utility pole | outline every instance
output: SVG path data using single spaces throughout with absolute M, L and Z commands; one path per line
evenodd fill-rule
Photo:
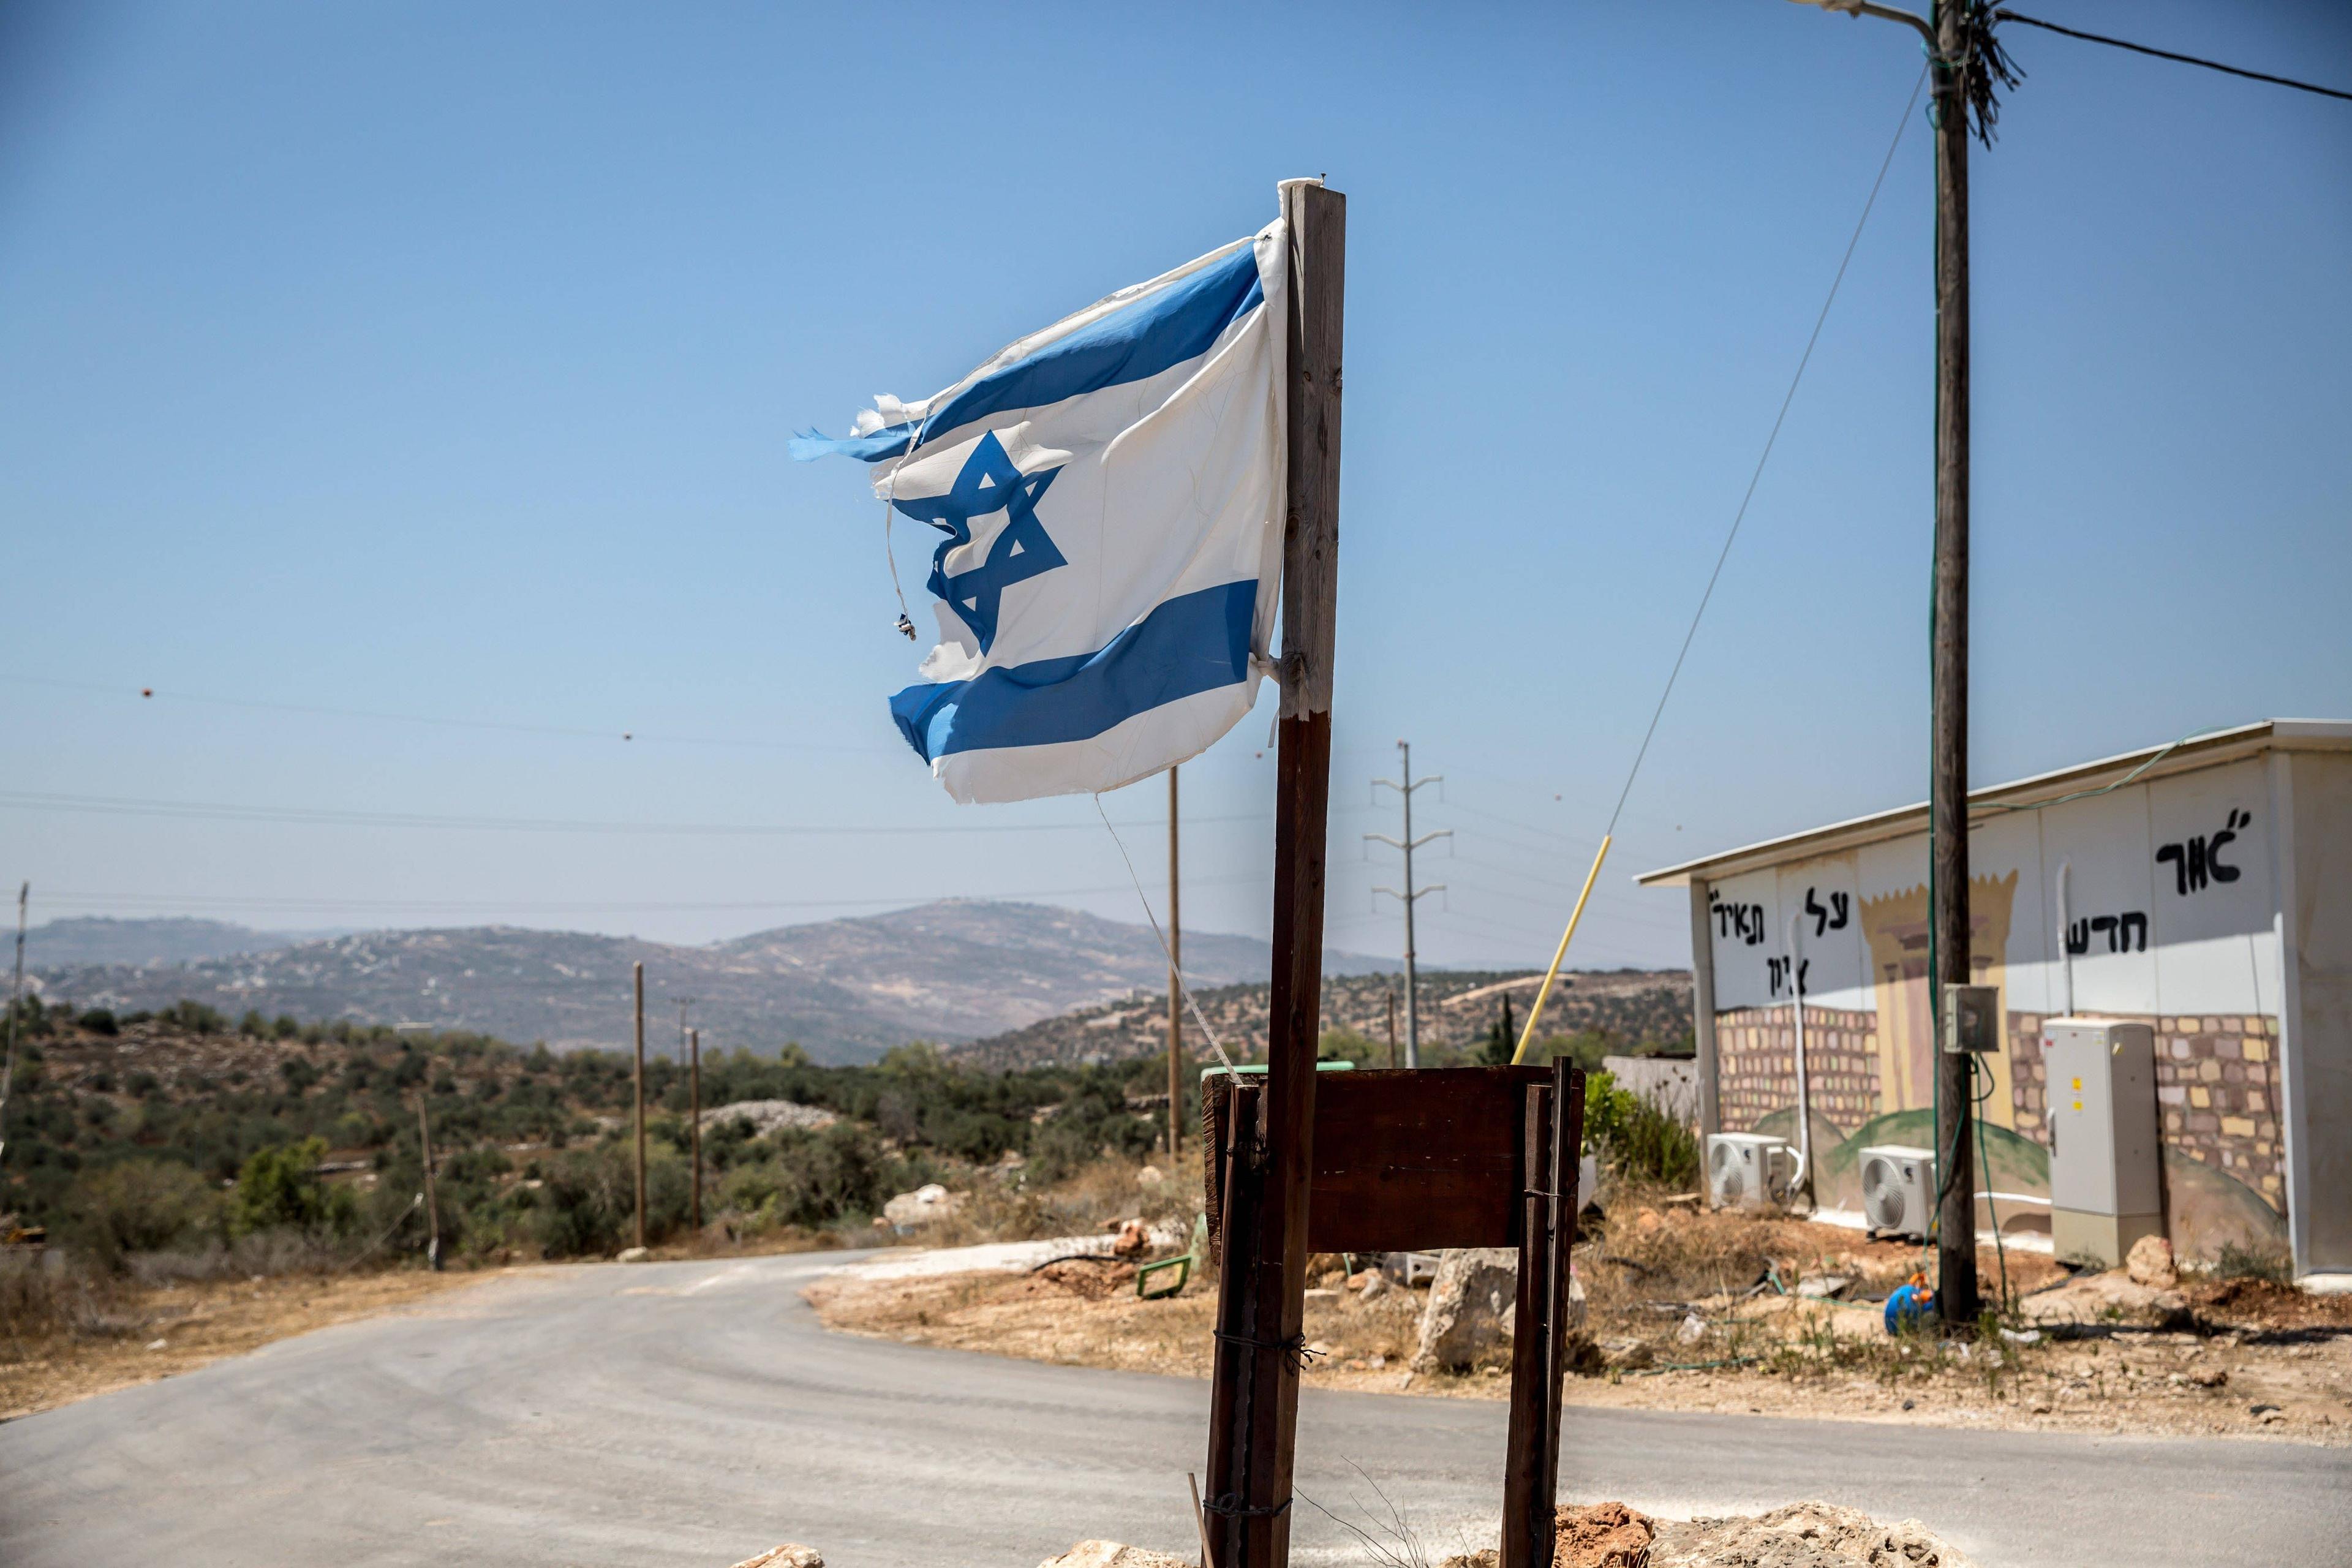
M 1396 995 L 1393 987 L 1386 991 L 1386 1027 L 1389 1060 L 1388 1066 L 1392 1069 L 1399 1068 L 1396 1024 Z
M 635 1246 L 646 1247 L 646 1150 L 645 1079 L 645 981 L 643 962 L 634 964 L 635 1114 Z
M 1931 18 L 1865 0 L 1800 0 L 1829 10 L 1899 21 L 1921 34 L 1931 73 L 1937 178 L 1935 271 L 1937 342 L 1935 528 L 1931 646 L 1930 942 L 1934 958 L 1927 979 L 1933 1024 L 1937 1112 L 1938 1312 L 1946 1324 L 1975 1323 L 1981 1307 L 1976 1257 L 1974 1161 L 1970 1132 L 1973 1058 L 1943 1048 L 1944 987 L 1967 982 L 1970 973 L 1969 858 L 1967 834 L 1967 752 L 1970 384 L 1968 190 L 1969 114 L 1972 99 L 1990 102 L 1987 73 L 2005 76 L 1980 0 L 1934 0 Z
M 421 1153 L 428 1229 L 426 1255 L 429 1268 L 436 1272 L 442 1270 L 441 1242 L 438 1221 L 435 1163 L 430 1139 L 425 1100 L 425 1091 L 420 1089 L 417 1097 Z
M 703 1173 L 700 1151 L 701 1101 L 699 1083 L 698 1028 L 688 1031 L 689 1080 L 692 1177 L 691 1219 L 694 1232 L 698 1238 L 702 1228 L 702 1191 Z
M 1178 768 L 1171 764 L 1168 770 L 1168 799 L 1169 978 L 1167 1047 L 1168 1110 L 1168 1153 L 1172 1163 L 1180 1152 L 1182 1096 L 1181 933 Z
M 1380 842 L 1402 850 L 1404 889 L 1378 887 L 1373 891 L 1399 898 L 1403 907 L 1406 1026 L 1405 1067 L 1415 1069 L 1420 1066 L 1419 1052 L 1415 929 L 1415 907 L 1418 898 L 1444 890 L 1444 883 L 1416 889 L 1413 873 L 1413 851 L 1431 841 L 1452 837 L 1452 830 L 1440 830 L 1414 838 L 1412 825 L 1412 797 L 1416 789 L 1443 782 L 1443 775 L 1433 775 L 1417 782 L 1412 778 L 1409 742 L 1400 740 L 1402 782 L 1384 779 L 1373 780 L 1374 787 L 1384 786 L 1398 790 L 1403 804 L 1403 837 L 1395 839 L 1380 834 L 1364 834 L 1365 840 Z
M 698 997 L 689 995 L 682 996 L 673 995 L 666 999 L 678 1005 L 679 1018 L 677 1044 L 677 1062 L 680 1067 L 686 1066 L 688 1042 L 688 1009 L 698 1001 Z
M 21 1026 L 26 928 L 30 882 L 20 883 L 18 920 L 15 948 L 15 973 L 8 1016 L 6 1053 L 4 1064 L 0 1064 L 0 1155 L 5 1155 L 5 1110 L 12 1086 Z

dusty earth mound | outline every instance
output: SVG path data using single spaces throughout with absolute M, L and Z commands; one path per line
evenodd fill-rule
M 1857 1510 L 1815 1500 L 1787 1505 L 1759 1516 L 1697 1520 L 1660 1524 L 1645 1568 L 1975 1568 L 1971 1561 L 1913 1520 L 1887 1526 Z
M 1040 1564 L 1040 1568 L 1195 1568 L 1191 1560 L 1108 1541 L 1087 1541 L 1076 1543 L 1069 1551 Z
M 1554 1568 L 1647 1568 L 1656 1531 L 1654 1521 L 1622 1503 L 1611 1501 L 1582 1507 L 1560 1507 L 1556 1513 L 1557 1531 Z
M 1059 1287 L 1083 1298 L 1095 1300 L 1106 1300 L 1131 1288 L 1137 1270 L 1134 1265 L 1105 1258 L 1072 1258 L 1052 1261 L 1034 1270 L 1034 1278 Z
M 1614 1501 L 1559 1509 L 1554 1568 L 1975 1568 L 1969 1560 L 1914 1521 L 1885 1526 L 1855 1510 L 1814 1500 L 1790 1504 L 1759 1516 L 1658 1521 Z M 1493 1550 L 1447 1559 L 1442 1568 L 1496 1568 L 1499 1554 Z

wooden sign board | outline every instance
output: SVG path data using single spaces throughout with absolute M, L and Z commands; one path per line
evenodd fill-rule
M 1503 1568 L 1549 1568 L 1552 1562 L 1565 1327 L 1583 1116 L 1584 1076 L 1558 1062 L 1549 1068 L 1498 1068 L 1318 1073 L 1314 1096 L 1307 1246 L 1310 1252 L 1377 1253 L 1512 1247 L 1518 1251 L 1501 1548 Z M 1212 1226 L 1223 1220 L 1249 1236 L 1265 1204 L 1263 1085 L 1253 1077 L 1219 1073 L 1202 1084 L 1204 1174 Z M 1292 1357 L 1292 1346 L 1240 1330 L 1251 1248 L 1237 1239 L 1238 1258 L 1220 1269 L 1219 1337 Z M 1228 1487 L 1203 1504 L 1223 1527 L 1249 1511 Z M 1214 1568 L 1244 1568 L 1227 1528 L 1211 1534 Z M 1212 1257 L 1221 1236 L 1212 1228 Z
M 1514 1247 L 1521 1241 L 1526 1090 L 1552 1084 L 1548 1068 L 1465 1068 L 1326 1072 L 1317 1080 L 1307 1247 L 1310 1252 L 1433 1251 L 1454 1247 Z M 1226 1119 L 1237 1105 L 1255 1116 L 1260 1089 L 1256 1079 L 1210 1074 L 1202 1086 L 1203 1150 L 1225 1148 Z M 1203 1160 L 1213 1255 L 1222 1207 L 1220 1159 Z

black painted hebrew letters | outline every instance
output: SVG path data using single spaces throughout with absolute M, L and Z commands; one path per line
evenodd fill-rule
M 2222 828 L 2206 836 L 2193 836 L 2181 842 L 2164 845 L 2156 851 L 2155 859 L 2160 864 L 2168 862 L 2173 866 L 2177 895 L 2184 897 L 2204 889 L 2210 882 L 2232 883 L 2242 876 L 2242 868 L 2224 862 L 2221 853 L 2252 820 L 2251 814 L 2232 808 Z

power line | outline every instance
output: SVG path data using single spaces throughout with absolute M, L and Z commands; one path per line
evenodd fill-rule
M 577 739 L 807 752 L 890 753 L 895 748 L 874 745 L 786 742 L 759 738 L 702 736 L 397 712 L 219 696 L 143 687 L 137 689 L 137 697 L 257 710 Z M 132 693 L 128 686 L 12 674 L 0 675 L 0 679 L 16 684 L 124 696 Z
M 47 902 L 86 908 L 142 907 L 178 911 L 218 908 L 243 910 L 282 910 L 310 913 L 654 913 L 769 911 L 911 906 L 938 901 L 955 895 L 930 894 L 789 900 L 695 901 L 580 901 L 380 900 L 194 894 L 126 894 L 64 891 L 45 893 Z M 1127 891 L 1125 884 L 1036 889 L 992 890 L 986 896 L 993 901 L 1108 894 Z M 1264 879 L 1254 876 L 1189 879 L 1196 886 L 1245 885 Z
M 1911 93 L 1848 244 L 1743 497 L 1634 759 L 1603 837 L 1611 838 L 1657 727 L 1780 433 L 1896 152 L 1899 147 L 1921 90 L 1928 79 L 1928 68 L 1924 68 Z
M 1093 824 L 1071 823 L 940 825 L 890 825 L 688 824 L 372 812 L 337 808 L 312 808 L 10 791 L 0 791 L 0 809 L 46 810 L 261 823 L 481 831 L 730 837 L 790 836 L 809 837 L 913 836 L 1091 831 Z M 1270 821 L 1269 812 L 1192 817 L 1193 823 L 1240 823 Z M 1122 826 L 1152 826 L 1157 822 L 1133 822 Z
M 1998 21 L 2019 23 L 2072 37 L 2235 76 L 2344 100 L 2352 100 L 2352 92 L 2237 67 L 2198 57 L 2166 50 L 2134 42 L 2072 28 L 2001 8 L 1993 14 Z

